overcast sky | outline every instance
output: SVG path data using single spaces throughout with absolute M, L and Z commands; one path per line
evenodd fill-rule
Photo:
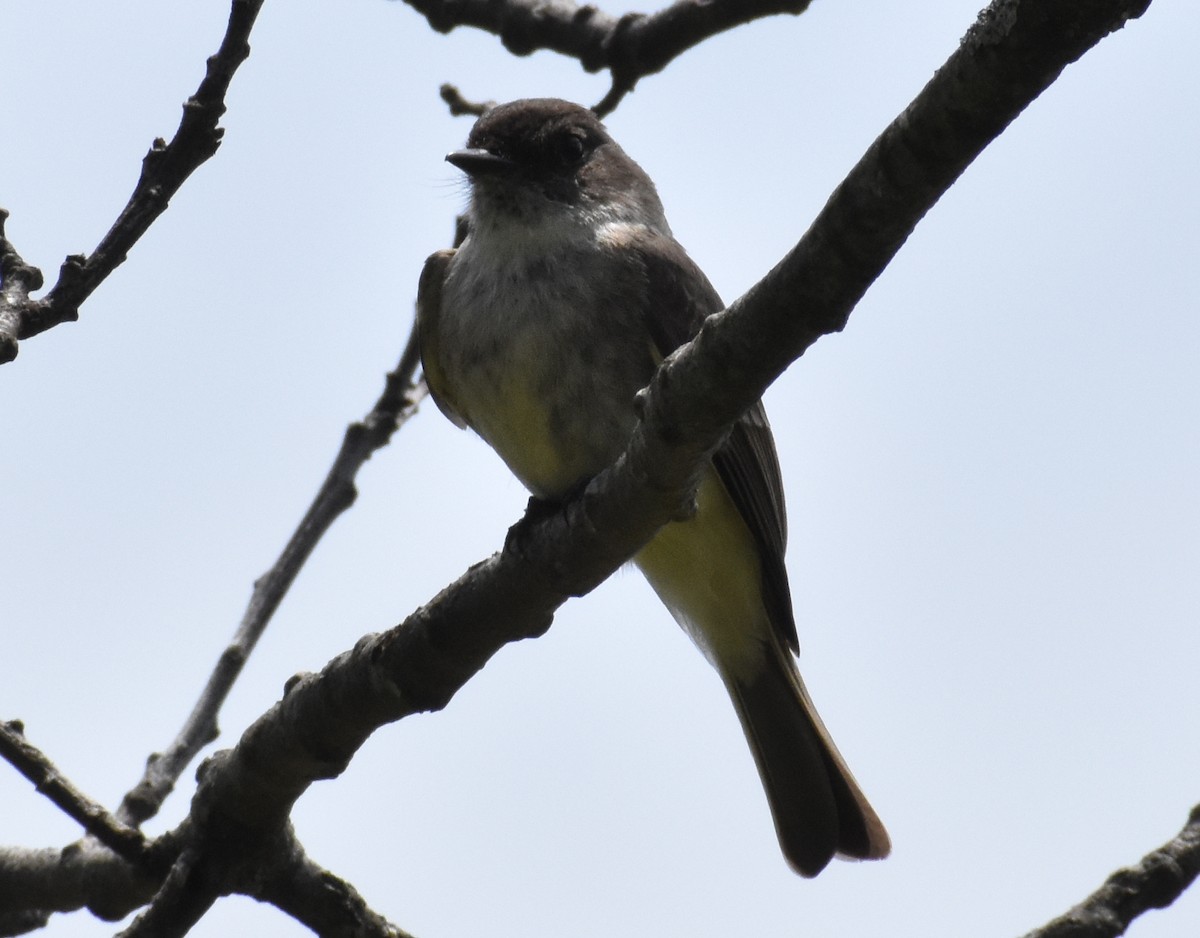
M 1200 496 L 1200 286 L 1198 7 L 1162 1 L 1073 66 L 994 143 L 929 214 L 838 335 L 821 340 L 768 391 L 789 503 L 791 572 L 806 680 L 839 745 L 893 836 L 894 857 L 878 864 L 835 864 L 814 882 L 790 874 L 780 855 L 753 765 L 720 682 L 634 571 L 561 609 L 547 637 L 506 649 L 439 714 L 408 719 L 373 736 L 341 779 L 315 786 L 295 808 L 297 831 L 315 859 L 354 883 L 374 907 L 420 938 L 565 936 L 1017 936 L 1077 903 L 1112 871 L 1173 836 L 1200 795 Z M 550 94 L 595 103 L 607 81 L 549 53 L 514 59 L 493 36 L 464 29 L 437 36 L 409 6 L 384 0 L 268 0 L 228 99 L 225 143 L 72 323 L 30 340 L 0 373 L 0 717 L 24 719 L 28 733 L 86 793 L 113 806 L 139 776 L 146 756 L 171 741 L 241 615 L 254 579 L 270 565 L 324 476 L 346 425 L 368 411 L 407 334 L 422 259 L 449 241 L 466 189 L 442 156 L 468 134 L 436 96 L 443 80 L 482 100 Z M 739 296 L 790 248 L 861 153 L 955 49 L 982 0 L 825 3 L 798 18 L 774 18 L 714 39 L 643 82 L 607 125 L 657 182 L 675 232 L 727 301 Z M 170 135 L 226 25 L 227 2 L 2 0 L 0 199 L 15 246 L 52 279 L 65 254 L 90 251 L 125 203 L 152 138 Z M 366 632 L 389 628 L 502 543 L 526 496 L 486 446 L 427 406 L 361 472 L 359 502 L 329 533 L 277 615 L 223 713 L 221 745 L 231 745 L 296 671 L 315 670 Z M 78 829 L 0 764 L 0 844 L 68 844 Z M 221 902 L 193 934 L 305 935 L 277 911 L 239 898 Z M 1200 889 L 1137 922 L 1134 938 L 1178 938 L 1200 934 Z M 84 913 L 54 918 L 52 936 L 100 936 L 116 930 Z M 191 771 L 151 831 L 176 826 L 191 794 Z

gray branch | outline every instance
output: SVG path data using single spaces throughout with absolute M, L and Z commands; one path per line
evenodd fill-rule
M 477 565 L 395 629 L 367 637 L 316 674 L 294 679 L 281 701 L 252 725 L 233 749 L 218 753 L 204 764 L 189 819 L 168 837 L 176 862 L 129 936 L 184 934 L 217 897 L 233 892 L 267 896 L 285 909 L 292 900 L 263 883 L 333 881 L 295 855 L 289 820 L 291 807 L 315 780 L 337 777 L 376 728 L 415 712 L 440 709 L 504 644 L 544 633 L 560 604 L 595 587 L 667 522 L 687 509 L 696 468 L 730 425 L 781 372 L 821 336 L 843 328 L 852 309 L 922 218 L 978 154 L 1069 64 L 1148 5 L 1147 0 L 995 0 L 915 101 L 879 137 L 835 193 L 799 243 L 766 277 L 727 310 L 710 318 L 695 340 L 666 361 L 641 399 L 642 418 L 623 456 L 559 514 L 531 519 L 500 553 Z M 1149 908 L 1179 893 L 1197 874 L 1195 816 L 1175 848 L 1141 867 L 1145 875 L 1116 874 L 1099 902 L 1118 916 L 1138 914 L 1131 891 Z M 356 910 L 355 898 L 334 886 L 326 894 Z M 312 923 L 335 909 L 299 912 Z M 1089 935 L 1118 934 L 1112 930 L 1047 933 Z M 1162 888 L 1165 868 L 1173 890 Z M 578 19 L 598 15 L 585 8 Z
M 185 869 L 232 870 L 229 881 L 204 886 L 212 894 L 237 888 L 237 866 L 215 861 L 231 843 L 252 856 L 286 829 L 291 808 L 314 781 L 338 776 L 374 729 L 412 713 L 440 709 L 506 643 L 543 634 L 560 604 L 595 587 L 688 504 L 695 470 L 726 429 L 778 374 L 822 335 L 842 329 L 852 308 L 931 206 L 981 151 L 1069 64 L 1147 5 L 1129 0 L 996 1 L 910 107 L 873 144 L 793 251 L 745 296 L 709 320 L 697 338 L 665 362 L 643 398 L 643 418 L 623 456 L 559 514 L 531 520 L 502 552 L 478 564 L 397 628 L 364 639 L 317 674 L 297 678 L 278 704 L 248 729 L 236 746 L 209 759 L 192 807 L 190 840 L 197 857 L 214 859 Z M 155 900 L 152 913 L 171 917 L 196 898 L 180 892 Z
M 112 815 L 100 804 L 88 798 L 62 774 L 49 758 L 25 738 L 23 725 L 18 721 L 0 722 L 0 755 L 14 767 L 44 795 L 101 843 L 126 860 L 140 866 L 148 861 L 145 838 L 141 832 L 124 824 Z
M 612 111 L 623 96 L 634 88 L 640 78 L 662 71 L 677 56 L 714 35 L 764 17 L 786 13 L 798 16 L 809 7 L 811 0 L 680 0 L 654 14 L 630 13 L 615 18 L 590 4 L 583 6 L 562 0 L 405 0 L 424 16 L 435 31 L 446 32 L 466 24 L 498 35 L 507 50 L 520 57 L 545 48 L 577 59 L 589 73 L 607 68 L 612 78 L 612 90 L 594 109 L 601 117 Z
M 1027 934 L 1024 938 L 1115 938 L 1123 933 L 1134 920 L 1146 911 L 1171 905 L 1200 875 L 1200 804 L 1192 810 L 1185 826 L 1175 838 L 1145 856 L 1137 866 L 1117 871 L 1091 896 L 1062 916 Z
M 389 442 L 393 433 L 414 413 L 425 391 L 413 381 L 420 360 L 415 327 L 395 369 L 386 376 L 384 390 L 364 419 L 347 427 L 342 444 L 321 487 L 275 564 L 255 582 L 252 596 L 235 635 L 221 655 L 183 728 L 165 751 L 151 755 L 141 780 L 125 796 L 116 817 L 126 824 L 139 825 L 156 814 L 182 774 L 201 749 L 219 736 L 217 717 L 238 676 L 288 590 L 323 535 L 343 512 L 349 509 L 357 498 L 356 475 L 372 454 Z
M 63 262 L 57 281 L 44 298 L 33 300 L 27 294 L 42 287 L 42 273 L 24 262 L 7 239 L 0 223 L 0 365 L 17 356 L 18 341 L 38 334 L 64 322 L 77 320 L 79 307 L 126 258 L 128 252 L 167 207 L 170 200 L 194 170 L 216 153 L 224 131 L 216 125 L 225 111 L 224 99 L 236 70 L 249 54 L 248 37 L 264 0 L 233 0 L 227 29 L 217 53 L 208 59 L 206 74 L 196 92 L 184 103 L 182 119 L 173 139 L 169 143 L 157 138 L 144 158 L 141 175 L 124 209 L 90 256 L 72 255 Z

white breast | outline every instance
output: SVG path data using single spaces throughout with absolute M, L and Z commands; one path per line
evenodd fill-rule
M 650 343 L 641 321 L 642 279 L 612 242 L 610 228 L 581 232 L 576 225 L 557 224 L 533 236 L 525 226 L 511 225 L 507 231 L 492 230 L 467 238 L 455 256 L 444 285 L 439 323 L 441 364 L 457 404 L 469 424 L 488 442 L 530 490 L 544 497 L 559 497 L 606 466 L 622 449 L 634 424 L 633 397 L 654 371 Z

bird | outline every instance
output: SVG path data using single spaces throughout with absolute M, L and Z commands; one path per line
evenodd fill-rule
M 622 149 L 591 110 L 563 100 L 539 97 L 494 106 L 477 118 L 464 147 L 445 156 L 469 181 L 466 236 L 457 248 L 438 250 L 426 260 L 418 287 L 417 322 L 424 379 L 438 408 L 458 426 L 472 429 L 490 445 L 534 498 L 552 506 L 568 499 L 621 454 L 637 422 L 635 399 L 665 357 L 692 338 L 707 316 L 725 308 L 715 289 L 672 234 L 653 181 Z M 764 407 L 760 400 L 739 420 L 702 470 L 691 517 L 668 523 L 632 558 L 661 600 L 717 671 L 732 701 L 759 773 L 784 858 L 803 877 L 817 876 L 833 858 L 879 859 L 891 852 L 887 831 L 863 794 L 817 712 L 797 668 L 798 641 L 784 556 L 787 532 L 781 469 Z

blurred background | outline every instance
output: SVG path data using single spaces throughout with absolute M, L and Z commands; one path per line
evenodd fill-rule
M 1200 796 L 1200 576 L 1200 324 L 1197 7 L 1162 2 L 1076 63 L 979 158 L 923 222 L 838 335 L 821 340 L 767 394 L 789 496 L 791 573 L 807 684 L 895 843 L 886 863 L 834 865 L 814 882 L 794 877 L 781 858 L 753 765 L 721 685 L 635 571 L 564 607 L 546 637 L 507 648 L 439 714 L 414 717 L 376 733 L 340 780 L 315 786 L 297 806 L 294 822 L 310 853 L 415 936 L 723 936 L 1020 935 L 1077 903 L 1109 874 L 1174 835 Z M 440 36 L 402 2 L 267 2 L 227 99 L 225 142 L 72 323 L 30 340 L 0 373 L 0 717 L 24 719 L 28 733 L 86 793 L 112 806 L 140 776 L 146 755 L 171 741 L 243 611 L 253 580 L 270 566 L 325 474 L 346 426 L 370 409 L 408 334 L 422 260 L 450 240 L 466 188 L 442 155 L 463 143 L 471 121 L 449 116 L 436 91 L 447 80 L 475 100 L 554 95 L 594 104 L 608 81 L 548 52 L 514 59 L 493 36 L 464 28 Z M 933 0 L 924 4 L 816 3 L 803 17 L 767 19 L 708 41 L 641 85 L 606 123 L 657 182 L 676 234 L 729 302 L 788 251 L 862 152 L 955 49 L 982 0 Z M 3 0 L 1 195 L 14 245 L 52 281 L 65 254 L 91 251 L 125 203 L 153 137 L 170 137 L 225 28 L 228 2 Z M 427 405 L 359 474 L 360 498 L 321 544 L 256 651 L 223 714 L 221 746 L 231 745 L 296 671 L 315 670 L 366 632 L 390 628 L 475 562 L 498 550 L 527 497 L 488 448 Z M 0 767 L 0 844 L 62 846 L 79 830 L 5 765 Z M 221 902 L 192 934 L 294 936 L 306 931 L 271 908 L 234 898 Z M 1135 923 L 1135 938 L 1190 936 L 1200 931 L 1200 889 Z M 110 935 L 116 927 L 80 913 L 52 920 L 53 936 Z M 187 811 L 192 772 L 149 829 L 171 829 Z

